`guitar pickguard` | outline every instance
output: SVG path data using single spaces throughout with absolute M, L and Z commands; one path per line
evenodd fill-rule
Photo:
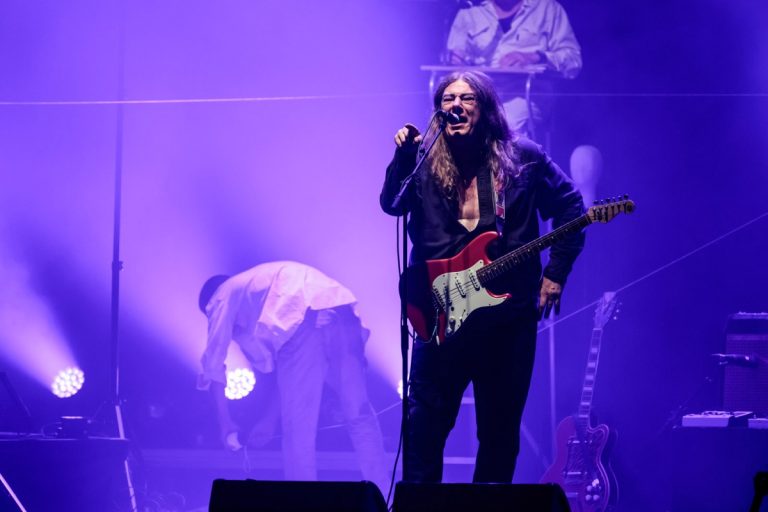
M 458 331 L 470 314 L 478 309 L 498 305 L 505 301 L 508 296 L 499 296 L 491 294 L 486 288 L 481 285 L 476 272 L 485 265 L 481 260 L 463 271 L 443 273 L 432 279 L 432 293 L 436 308 L 440 309 L 445 316 L 445 337 L 448 338 Z

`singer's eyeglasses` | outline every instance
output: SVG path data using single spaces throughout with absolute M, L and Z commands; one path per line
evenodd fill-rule
M 458 97 L 463 105 L 468 106 L 473 106 L 476 102 L 476 95 L 471 93 L 458 94 Z M 457 96 L 457 95 L 453 94 L 446 94 L 442 96 L 442 105 L 448 105 L 453 104 Z

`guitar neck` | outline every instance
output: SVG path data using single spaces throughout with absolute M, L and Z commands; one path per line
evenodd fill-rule
M 594 327 L 592 333 L 585 374 L 577 416 L 577 420 L 580 425 L 585 428 L 589 426 L 594 389 L 599 358 L 601 342 L 603 330 L 601 327 Z
M 588 214 L 585 214 L 561 226 L 547 234 L 512 251 L 500 257 L 493 262 L 480 269 L 477 273 L 478 278 L 482 286 L 502 275 L 517 265 L 534 257 L 539 255 L 543 250 L 549 247 L 566 236 L 581 230 L 592 222 Z

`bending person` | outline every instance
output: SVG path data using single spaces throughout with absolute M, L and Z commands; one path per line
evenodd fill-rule
M 380 426 L 368 399 L 366 388 L 364 346 L 368 333 L 353 309 L 357 299 L 347 288 L 310 266 L 293 262 L 273 262 L 259 265 L 234 276 L 214 276 L 205 283 L 200 293 L 199 304 L 208 319 L 208 341 L 203 357 L 199 388 L 209 388 L 215 398 L 222 438 L 235 445 L 232 434 L 240 430 L 230 416 L 224 393 L 226 382 L 225 360 L 230 341 L 235 340 L 256 371 L 266 373 L 275 372 L 280 402 L 282 433 L 282 451 L 285 475 L 287 480 L 317 480 L 316 435 L 323 385 L 327 383 L 336 394 L 364 479 L 372 481 L 385 491 L 389 481 Z

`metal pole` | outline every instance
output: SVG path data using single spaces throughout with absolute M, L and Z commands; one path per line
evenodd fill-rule
M 119 343 L 119 315 L 120 273 L 123 267 L 123 263 L 120 259 L 120 251 L 123 149 L 124 105 L 119 103 L 116 111 L 114 194 L 113 227 L 113 253 L 111 269 L 110 346 L 111 350 L 110 365 L 111 390 L 110 399 L 113 408 L 117 433 L 117 437 L 122 440 L 126 439 L 120 400 Z M 124 101 L 125 29 L 125 5 L 121 1 L 118 5 L 118 54 L 117 101 Z M 132 512 L 138 512 L 138 507 L 136 494 L 127 457 L 123 464 Z

